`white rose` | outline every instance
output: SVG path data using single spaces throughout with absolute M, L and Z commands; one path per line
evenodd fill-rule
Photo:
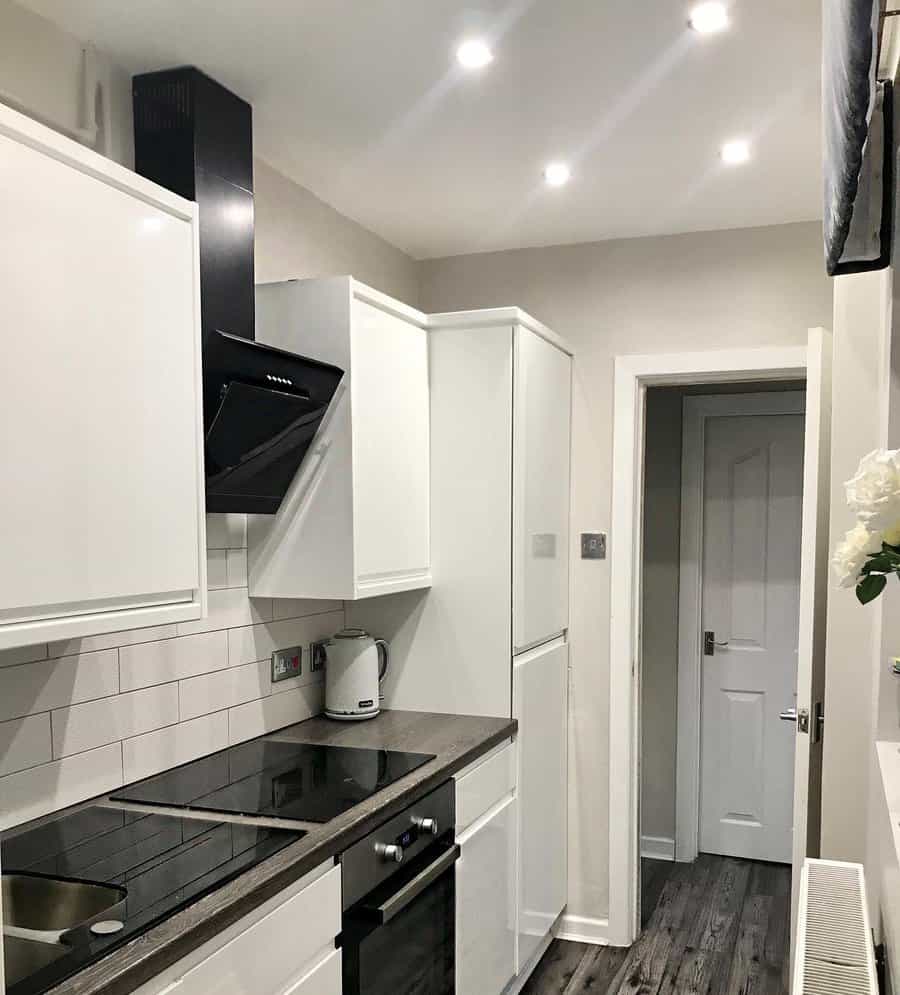
M 900 520 L 892 527 L 885 529 L 883 536 L 884 543 L 896 547 L 900 547 Z
M 859 580 L 860 573 L 869 556 L 882 551 L 882 537 L 880 533 L 871 533 L 861 524 L 846 534 L 844 541 L 838 546 L 833 559 L 833 565 L 841 587 L 850 588 L 855 587 Z
M 900 450 L 890 451 L 876 450 L 862 459 L 856 476 L 845 484 L 848 503 L 851 509 L 855 511 L 860 521 L 872 532 L 880 532 L 893 527 L 900 521 Z

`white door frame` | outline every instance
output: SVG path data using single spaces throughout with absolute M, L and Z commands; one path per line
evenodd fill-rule
M 621 356 L 616 358 L 614 402 L 614 445 L 612 478 L 609 733 L 609 943 L 619 946 L 630 946 L 639 934 L 639 759 L 640 570 L 645 391 L 651 386 L 806 379 L 807 346 L 712 352 Z
M 805 394 L 799 391 L 686 397 L 684 402 L 681 507 L 681 536 L 679 574 L 679 634 L 677 679 L 676 810 L 675 859 L 681 862 L 693 862 L 699 853 L 701 674 L 702 571 L 705 439 L 708 420 L 713 417 L 752 415 L 806 414 Z

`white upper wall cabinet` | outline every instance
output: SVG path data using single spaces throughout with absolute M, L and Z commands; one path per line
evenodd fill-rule
M 0 326 L 4 331 L 4 358 L 0 373 L 0 442 L 5 480 L 0 492 L 0 648 L 200 618 L 205 609 L 205 522 L 203 502 L 198 256 L 195 206 L 25 117 L 0 106 L 0 214 L 5 234 L 0 245 Z
M 257 340 L 339 366 L 346 373 L 318 434 L 276 516 L 250 516 L 248 538 L 250 596 L 258 597 L 359 599 L 431 586 L 428 337 L 426 316 L 347 277 L 265 284 L 257 288 Z

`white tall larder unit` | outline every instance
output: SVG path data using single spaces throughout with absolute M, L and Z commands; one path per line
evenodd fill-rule
M 0 106 L 0 206 L 4 235 L 0 247 L 0 323 L 5 335 L 0 380 L 0 440 L 5 480 L 0 496 L 0 649 L 199 618 L 205 609 L 205 525 L 200 361 L 199 274 L 196 206 L 18 113 Z
M 250 597 L 354 599 L 429 587 L 431 583 L 429 523 L 429 397 L 427 316 L 346 276 L 317 280 L 293 280 L 256 287 L 256 336 L 259 341 L 339 366 L 346 373 L 317 434 L 276 516 L 250 516 L 248 538 Z
M 518 869 L 516 895 L 517 971 L 525 969 L 566 903 L 566 817 L 571 389 L 572 352 L 558 336 L 517 308 L 429 316 L 429 361 L 431 401 L 432 590 L 348 606 L 348 618 L 392 640 L 392 663 L 385 685 L 387 707 L 487 715 L 513 714 L 519 721 L 515 826 Z M 460 910 L 460 928 L 479 929 L 478 909 Z

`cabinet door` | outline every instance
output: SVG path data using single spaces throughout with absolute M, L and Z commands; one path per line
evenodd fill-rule
M 457 908 L 456 951 L 456 995 L 499 995 L 515 973 L 516 911 L 516 866 L 515 849 L 517 802 L 511 795 L 485 822 L 475 824 L 471 831 L 460 836 L 461 855 L 456 867 Z
M 319 964 L 286 991 L 283 995 L 342 995 L 342 951 L 338 949 L 329 954 L 326 959 Z
M 553 637 L 568 628 L 568 594 L 571 386 L 571 357 L 533 332 L 520 326 L 515 336 L 514 423 L 514 613 L 513 640 L 516 653 Z
M 514 714 L 518 721 L 519 874 L 518 887 L 518 941 L 517 972 L 524 968 L 566 904 L 567 896 L 567 720 L 568 645 L 560 639 L 517 657 L 514 666 Z
M 5 113 L 0 118 L 0 210 L 6 236 L 0 243 L 0 325 L 4 330 L 4 357 L 0 373 L 0 445 L 7 482 L 0 495 L 0 647 L 200 617 L 202 500 L 195 236 L 192 206 L 169 195 L 153 200 L 154 186 L 78 147 L 66 158 L 71 142 L 53 137 L 44 152 L 4 133 Z M 142 198 L 126 187 L 133 182 L 147 187 Z M 181 606 L 179 614 L 162 614 L 165 607 Z M 167 198 L 184 207 L 167 209 Z
M 429 408 L 427 330 L 362 300 L 353 300 L 351 360 L 355 569 L 358 596 L 365 597 L 368 588 L 375 593 L 387 593 L 393 583 L 398 590 L 416 586 L 409 581 L 429 573 Z

